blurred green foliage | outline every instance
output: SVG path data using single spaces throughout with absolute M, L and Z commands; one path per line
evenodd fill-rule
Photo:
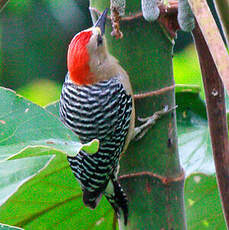
M 0 85 L 11 88 L 16 90 L 20 87 L 32 82 L 31 87 L 37 80 L 46 79 L 53 81 L 63 82 L 66 71 L 66 55 L 68 44 L 74 35 L 81 30 L 90 26 L 90 16 L 88 10 L 88 2 L 71 0 L 66 1 L 58 0 L 10 0 L 8 4 L 0 15 L 1 40 L 0 43 L 1 47 L 0 58 L 2 59 L 0 77 Z
M 88 9 L 89 4 L 87 0 L 70 0 L 66 1 L 58 0 L 10 0 L 8 4 L 0 15 L 0 85 L 5 87 L 12 88 L 22 95 L 40 105 L 44 105 L 60 98 L 59 97 L 62 83 L 67 70 L 66 67 L 66 58 L 67 48 L 70 41 L 75 34 L 91 25 L 91 20 Z M 174 73 L 176 84 L 196 84 L 202 87 L 202 83 L 198 60 L 195 51 L 194 46 L 190 43 L 192 39 L 190 34 L 179 31 L 174 50 Z M 203 90 L 201 90 L 201 97 L 203 97 Z M 212 5 L 212 0 L 210 0 L 211 5 Z
M 200 94 L 203 99 L 204 95 L 203 86 L 202 82 L 200 69 L 194 46 L 190 45 L 181 52 L 176 53 L 173 59 L 174 63 L 174 73 L 176 84 L 192 84 L 200 86 L 201 88 Z M 16 92 L 37 104 L 43 106 L 51 102 L 59 99 L 62 85 L 60 82 L 48 79 L 35 79 L 25 85 L 18 88 Z
M 203 98 L 204 97 L 204 93 L 202 80 L 200 68 L 198 58 L 193 44 L 192 44 L 188 46 L 181 52 L 175 53 L 173 60 L 174 74 L 176 84 L 191 84 L 200 86 L 201 90 L 199 95 Z
M 29 83 L 24 86 L 20 87 L 17 91 L 18 94 L 22 95 L 26 98 L 30 100 L 39 105 L 43 106 L 48 104 L 59 99 L 62 85 L 59 83 L 58 83 L 55 81 L 47 79 L 37 79 L 39 80 L 35 80 Z

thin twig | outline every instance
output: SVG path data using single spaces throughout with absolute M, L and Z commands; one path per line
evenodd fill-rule
M 127 174 L 119 176 L 119 178 L 117 179 L 122 180 L 128 178 L 136 177 L 147 176 L 153 177 L 158 179 L 161 180 L 162 183 L 166 185 L 171 184 L 169 183 L 175 182 L 184 181 L 185 175 L 183 170 L 182 173 L 176 177 L 168 177 L 162 176 L 158 174 L 152 172 L 144 171 L 143 172 L 139 172 Z
M 120 16 L 118 11 L 117 8 L 113 7 L 111 9 L 111 17 L 112 29 L 113 29 L 111 33 L 112 36 L 116 37 L 116 39 L 121 39 L 123 36 L 123 34 L 120 29 L 120 24 L 121 16 Z
M 174 89 L 175 88 L 175 84 L 167 87 L 166 87 L 156 90 L 144 93 L 136 94 L 134 95 L 134 99 L 141 99 L 147 97 L 149 97 L 162 94 L 166 92 Z

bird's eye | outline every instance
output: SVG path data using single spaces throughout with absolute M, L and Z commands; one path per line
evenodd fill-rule
M 103 39 L 101 35 L 98 35 L 97 40 L 97 46 L 98 46 L 102 45 L 103 41 Z

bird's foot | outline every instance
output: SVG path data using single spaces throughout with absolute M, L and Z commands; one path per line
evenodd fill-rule
M 152 116 L 144 118 L 139 118 L 137 119 L 141 122 L 145 122 L 140 126 L 135 128 L 133 138 L 136 141 L 140 140 L 156 122 L 161 116 L 167 114 L 173 110 L 177 108 L 177 106 L 176 106 L 169 108 L 168 109 L 168 105 L 166 105 L 162 110 L 155 112 Z

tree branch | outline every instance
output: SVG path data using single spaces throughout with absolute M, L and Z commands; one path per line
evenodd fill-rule
M 218 75 L 221 79 L 229 95 L 229 57 L 225 46 L 218 29 L 210 10 L 206 1 L 207 0 L 188 0 L 199 26 L 207 45 L 213 60 L 218 73 L 220 73 Z
M 229 152 L 228 131 L 227 127 L 226 114 L 224 92 L 224 88 L 216 66 L 212 56 L 210 52 L 210 49 L 199 27 L 198 23 L 196 23 L 196 27 L 193 31 L 193 34 L 201 68 L 203 81 L 205 90 L 207 109 L 209 125 L 214 158 L 215 163 L 218 186 L 220 191 L 222 204 L 224 211 L 225 218 L 228 228 L 229 226 L 229 161 Z

